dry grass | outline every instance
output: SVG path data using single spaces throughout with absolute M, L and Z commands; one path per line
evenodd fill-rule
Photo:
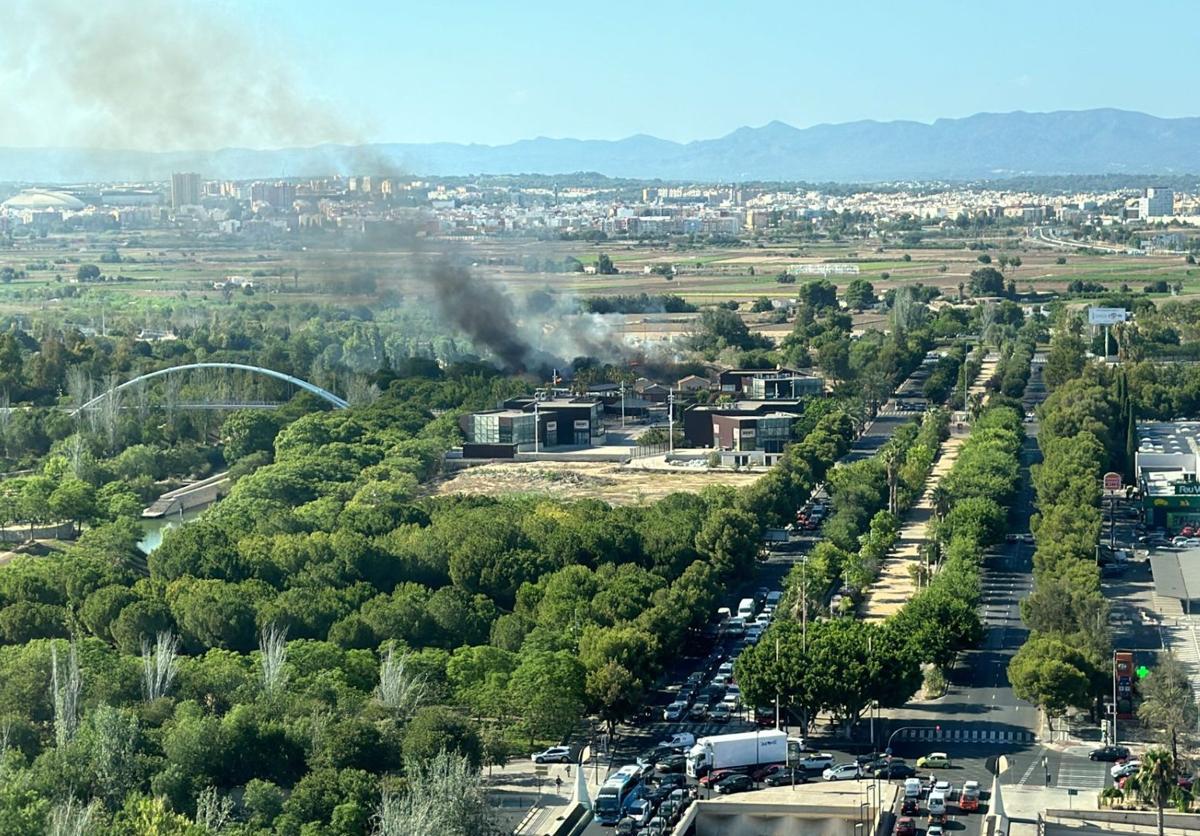
M 575 499 L 583 498 L 600 499 L 615 506 L 654 501 L 675 492 L 697 492 L 711 485 L 743 486 L 755 482 L 762 472 L 711 471 L 689 468 L 667 469 L 645 469 L 603 462 L 533 462 L 529 463 L 493 463 L 470 467 L 440 479 L 431 486 L 437 494 L 463 493 L 496 496 L 533 494 Z

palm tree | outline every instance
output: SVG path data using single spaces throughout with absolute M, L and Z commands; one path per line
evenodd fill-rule
M 1177 779 L 1174 759 L 1169 752 L 1161 748 L 1147 750 L 1140 760 L 1140 766 L 1129 782 L 1137 796 L 1142 803 L 1152 804 L 1156 807 L 1158 836 L 1164 836 L 1164 809 L 1177 785 Z

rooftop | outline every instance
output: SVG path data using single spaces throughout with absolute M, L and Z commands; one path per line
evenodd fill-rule
M 1200 421 L 1174 421 L 1172 422 L 1139 422 L 1137 426 L 1138 452 L 1147 453 L 1174 453 L 1187 454 L 1196 452 L 1197 439 L 1200 439 Z

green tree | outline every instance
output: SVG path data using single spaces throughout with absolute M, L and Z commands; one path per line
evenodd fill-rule
M 1069 707 L 1088 708 L 1091 701 L 1091 685 L 1087 670 L 1088 666 L 1080 651 L 1072 647 L 1056 636 L 1035 636 L 1025 643 L 1009 662 L 1008 677 L 1017 696 L 1030 702 L 1042 709 L 1053 727 L 1052 718 L 1063 715 Z
M 1004 294 L 1005 285 L 1003 274 L 994 268 L 985 267 L 970 272 L 970 289 L 973 296 L 999 296 Z
M 78 478 L 68 477 L 58 484 L 47 500 L 50 513 L 61 519 L 67 519 L 73 521 L 79 530 L 83 521 L 92 519 L 96 512 L 96 493 L 92 486 Z
M 482 762 L 482 743 L 478 727 L 471 721 L 455 710 L 444 706 L 426 706 L 417 710 L 405 731 L 403 749 L 406 758 L 418 762 L 427 762 L 443 750 L 468 760 L 474 770 L 478 770 Z
M 520 717 L 531 744 L 538 738 L 560 740 L 572 729 L 582 715 L 585 704 L 585 668 L 573 654 L 567 651 L 530 650 L 522 653 L 518 665 L 511 675 L 508 687 L 509 703 Z
M 746 512 L 730 508 L 720 508 L 711 514 L 697 534 L 695 543 L 697 551 L 709 557 L 714 568 L 726 578 L 739 576 L 753 566 L 761 534 L 760 526 L 756 519 Z
M 610 736 L 614 734 L 616 725 L 627 718 L 638 708 L 643 698 L 643 684 L 630 670 L 614 660 L 610 660 L 602 667 L 589 673 L 586 682 L 586 692 L 589 704 L 602 721 L 606 723 Z
M 1140 720 L 1148 727 L 1160 730 L 1170 747 L 1172 760 L 1177 761 L 1180 738 L 1186 741 L 1197 726 L 1198 714 L 1195 696 L 1183 665 L 1173 653 L 1168 652 L 1160 656 L 1157 665 L 1140 685 L 1142 700 L 1137 712 Z
M 99 279 L 101 275 L 100 269 L 97 265 L 91 264 L 83 264 L 76 270 L 76 279 L 80 282 L 86 282 L 95 281 Z
M 226 461 L 231 464 L 255 452 L 272 453 L 275 438 L 279 431 L 280 425 L 278 417 L 272 412 L 263 410 L 239 410 L 231 413 L 221 427 L 221 441 Z
M 610 257 L 604 253 L 599 253 L 597 261 L 597 273 L 601 275 L 613 275 L 619 273 Z
M 874 305 L 877 300 L 872 283 L 862 278 L 854 278 L 847 285 L 844 298 L 847 306 L 851 308 L 860 310 Z

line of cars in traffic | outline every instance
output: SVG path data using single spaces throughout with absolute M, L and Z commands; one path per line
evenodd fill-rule
M 740 689 L 734 680 L 733 668 L 737 656 L 747 647 L 757 643 L 774 618 L 774 613 L 783 596 L 780 591 L 761 588 L 753 595 L 741 600 L 736 610 L 726 607 L 719 608 L 705 633 L 716 642 L 715 648 L 702 665 L 678 685 L 672 702 L 663 709 L 662 717 L 666 722 L 703 721 L 724 723 L 738 715 L 743 709 Z M 733 640 L 726 655 L 720 640 Z

